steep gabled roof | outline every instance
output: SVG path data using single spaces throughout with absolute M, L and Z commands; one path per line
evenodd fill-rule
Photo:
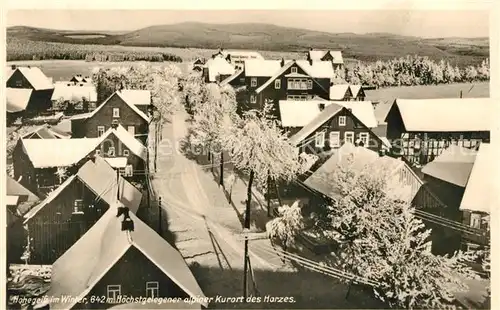
M 491 131 L 491 126 L 492 116 L 494 113 L 495 104 L 491 98 L 447 98 L 445 99 L 396 99 L 392 105 L 391 110 L 398 108 L 400 115 L 405 127 L 406 131 L 411 132 L 458 132 L 481 131 Z M 385 122 L 389 121 L 387 116 Z
M 341 100 L 347 96 L 353 96 L 353 95 L 348 84 L 338 84 L 334 85 L 331 85 L 329 91 L 329 96 L 330 100 Z
M 55 87 L 54 86 L 51 80 L 37 67 L 18 67 L 17 70 L 25 77 L 35 90 L 41 90 L 52 89 Z
M 310 58 L 314 60 L 322 60 L 328 53 L 333 57 L 332 62 L 336 64 L 342 64 L 343 62 L 342 52 L 340 51 L 336 51 L 316 50 L 310 50 L 308 53 Z
M 290 142 L 296 145 L 298 145 L 318 128 L 344 108 L 348 109 L 353 116 L 368 128 L 372 128 L 377 126 L 377 122 L 375 118 L 373 107 L 370 101 L 302 101 L 304 102 L 308 102 L 315 106 L 324 105 L 325 109 L 316 115 L 316 117 L 312 120 L 298 132 L 290 138 Z
M 101 104 L 94 110 L 92 111 L 93 112 L 76 115 L 71 118 L 72 120 L 79 119 L 87 119 L 92 117 L 98 113 L 106 104 L 113 96 L 119 96 L 122 100 L 124 102 L 137 114 L 142 118 L 148 122 L 150 121 L 150 118 L 144 113 L 139 109 L 136 106 L 132 101 L 131 103 L 129 96 L 125 95 L 123 95 L 122 91 L 116 91 L 111 95 Z
M 228 61 L 223 58 L 219 56 L 215 56 L 217 57 L 211 58 L 205 63 L 204 67 L 208 69 L 209 79 L 210 83 L 215 81 L 217 76 L 222 75 L 230 75 L 234 74 L 235 70 L 235 69 Z
M 53 130 L 49 125 L 45 124 L 40 126 L 29 132 L 28 132 L 21 136 L 21 138 L 26 139 L 31 139 L 35 135 L 42 139 L 51 139 L 66 138 L 70 138 L 67 134 L 59 132 L 57 129 Z
M 494 181 L 495 170 L 494 165 L 498 157 L 496 154 L 496 147 L 488 143 L 481 143 L 475 159 L 474 165 L 470 174 L 460 206 L 460 210 L 480 212 L 491 214 L 492 209 L 499 201 L 495 201 L 498 191 L 496 184 L 499 184 Z
M 349 86 L 353 97 L 356 98 L 361 94 L 365 94 L 364 93 L 363 89 L 361 85 L 351 85 Z
M 32 89 L 10 88 L 6 88 L 6 111 L 10 113 L 20 112 L 25 110 L 30 100 L 32 92 Z
M 119 203 L 105 213 L 90 230 L 53 264 L 51 286 L 46 295 L 56 297 L 49 300 L 51 309 L 69 309 L 80 299 L 86 296 L 94 287 L 126 253 L 129 249 L 134 248 L 138 250 L 167 276 L 190 296 L 197 298 L 205 296 L 180 253 L 159 235 L 144 223 L 133 213 L 129 213 L 131 219 L 134 223 L 134 231 L 130 232 L 121 231 L 122 217 L 115 217 Z M 61 296 L 72 296 L 76 301 L 63 302 Z
M 253 59 L 249 59 L 244 61 L 244 68 L 245 76 L 250 77 L 271 77 L 277 73 L 281 68 L 281 60 L 273 60 Z M 290 61 L 286 61 L 285 63 L 290 63 Z
M 477 151 L 453 145 L 446 149 L 437 157 L 431 162 L 425 165 L 422 170 L 422 173 L 444 181 L 461 187 L 465 187 L 473 168 L 476 157 Z
M 58 187 L 47 196 L 41 203 L 34 207 L 24 215 L 24 222 L 26 223 L 41 210 L 56 198 L 77 178 L 82 182 L 99 197 L 109 205 L 111 205 L 116 202 L 117 192 L 117 173 L 101 158 L 97 156 L 94 161 L 90 160 L 83 165 L 76 174 L 69 177 Z M 134 212 L 138 210 L 142 197 L 142 193 L 120 175 L 119 182 L 119 186 L 120 202 Z
M 281 123 L 282 127 L 303 127 L 307 125 L 321 112 L 319 107 L 319 103 L 308 101 L 293 101 L 279 100 L 279 108 Z
M 14 196 L 18 197 L 17 211 L 17 215 L 23 215 L 31 209 L 40 199 L 37 195 L 34 194 L 9 176 L 6 176 L 6 183 L 7 187 L 6 194 L 9 196 Z
M 114 134 L 131 152 L 145 161 L 147 160 L 147 150 L 145 146 L 125 129 L 122 125 L 119 124 L 116 129 L 112 128 L 108 129 L 103 136 L 107 138 L 110 134 Z M 104 140 L 105 138 L 101 139 Z

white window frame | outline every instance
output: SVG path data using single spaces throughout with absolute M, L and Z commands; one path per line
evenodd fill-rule
M 15 85 L 16 83 L 16 87 L 22 87 L 22 80 L 16 80 Z
M 275 89 L 281 89 L 281 81 L 280 79 L 276 79 L 275 82 Z
M 112 300 L 116 300 L 121 294 L 121 285 L 107 285 L 107 298 Z M 113 294 L 110 294 L 111 293 Z
M 131 164 L 127 164 L 129 165 L 126 165 L 125 170 L 125 176 L 131 177 L 132 175 L 133 177 L 133 166 Z
M 146 297 L 149 298 L 155 298 L 159 296 L 159 282 L 155 281 L 148 281 L 150 282 L 146 282 Z
M 115 147 L 113 146 L 109 147 L 108 150 L 107 155 L 113 157 L 115 156 L 116 152 Z
M 319 132 L 317 132 L 315 136 L 315 146 L 319 148 L 321 148 L 325 146 L 325 132 L 323 131 Z
M 95 150 L 95 154 L 96 156 L 100 156 L 101 155 L 101 151 L 102 150 L 99 149 Z
M 127 126 L 127 130 L 131 135 L 135 137 L 135 126 Z M 132 133 L 130 129 L 131 129 L 132 127 L 133 131 Z
M 81 199 L 76 199 L 74 200 L 73 213 L 76 213 L 83 212 L 83 200 Z
M 257 78 L 251 78 L 251 87 L 257 87 Z
M 102 136 L 105 132 L 105 126 L 97 126 L 97 135 L 98 137 Z
M 119 172 L 120 175 L 125 176 L 126 172 L 126 171 L 125 167 L 121 168 L 118 168 Z
M 339 126 L 346 126 L 346 116 L 339 116 Z
M 120 109 L 118 108 L 113 108 L 113 117 L 118 117 L 116 118 L 120 117 Z
M 251 96 L 250 94 L 250 102 L 252 103 L 256 103 L 257 101 L 257 100 L 256 96 L 252 94 Z
M 312 80 L 308 79 L 310 80 L 307 80 L 307 87 L 308 89 L 312 89 L 313 88 L 313 84 Z
M 296 68 L 295 66 L 291 68 L 291 73 L 297 73 L 297 66 Z
M 341 133 L 338 131 L 331 131 L 329 135 L 329 143 L 330 147 L 340 147 L 341 141 Z M 339 137 L 337 139 L 333 139 L 334 135 L 335 136 Z M 336 142 L 334 145 L 333 141 L 337 141 Z
M 359 134 L 360 136 L 360 141 L 362 141 L 365 148 L 366 147 L 367 147 L 369 143 L 370 139 L 369 138 L 369 133 L 365 132 L 363 132 Z M 364 138 L 367 141 L 363 141 Z
M 350 131 L 348 131 L 344 133 L 344 138 L 345 142 L 348 142 L 354 144 L 354 139 L 355 137 L 354 132 Z M 349 136 L 351 141 L 348 140 L 348 136 Z
M 123 152 L 123 156 L 129 156 L 130 154 L 129 150 L 128 149 L 124 149 Z
M 474 228 L 480 229 L 481 227 L 481 220 L 482 218 L 480 214 L 476 213 L 470 213 L 470 226 Z

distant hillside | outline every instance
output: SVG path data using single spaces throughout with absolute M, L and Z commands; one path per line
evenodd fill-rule
M 488 38 L 460 38 L 426 39 L 396 35 L 385 33 L 372 33 L 363 35 L 351 33 L 331 33 L 279 26 L 267 24 L 250 23 L 232 24 L 212 24 L 189 22 L 177 24 L 153 26 L 129 32 L 83 31 L 74 31 L 58 30 L 18 26 L 7 28 L 7 37 L 35 41 L 56 42 L 80 44 L 93 44 L 135 46 L 195 48 L 215 49 L 221 47 L 235 49 L 251 49 L 269 51 L 303 52 L 312 47 L 319 49 L 335 49 L 342 50 L 345 57 L 368 61 L 383 60 L 415 54 L 429 57 L 436 60 L 444 59 L 459 65 L 477 64 L 489 55 L 489 43 Z

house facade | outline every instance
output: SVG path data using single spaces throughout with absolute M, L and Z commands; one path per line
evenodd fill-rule
M 54 84 L 54 91 L 51 98 L 53 111 L 62 111 L 67 115 L 71 115 L 81 113 L 87 113 L 96 108 L 97 98 L 97 94 L 96 87 L 91 84 L 66 82 L 58 82 Z
M 76 174 L 69 177 L 55 190 L 48 195 L 45 199 L 24 215 L 24 224 L 27 228 L 27 234 L 31 239 L 32 255 L 29 262 L 37 264 L 51 264 L 65 252 L 94 225 L 116 200 L 117 196 L 131 210 L 137 210 L 143 196 L 136 188 L 121 177 L 117 180 L 117 176 L 112 168 L 101 158 L 87 161 Z
M 300 101 L 311 100 L 315 97 L 329 100 L 329 90 L 331 79 L 334 75 L 332 67 L 328 62 L 320 61 L 315 61 L 296 60 L 285 62 L 283 59 L 279 64 L 279 70 L 272 76 L 266 80 L 263 76 L 260 80 L 246 75 L 247 83 L 250 82 L 250 87 L 247 86 L 249 97 L 249 106 L 261 108 L 266 104 L 271 104 L 274 108 L 277 117 L 279 100 L 285 100 Z
M 387 125 L 387 137 L 391 143 L 396 155 L 404 156 L 411 164 L 422 165 L 431 161 L 450 145 L 456 145 L 468 148 L 476 148 L 481 142 L 490 142 L 491 117 L 494 106 L 490 98 L 476 98 L 458 99 L 428 99 L 416 100 L 396 99 L 388 113 L 385 121 Z M 453 117 L 449 116 L 452 111 Z
M 96 109 L 90 113 L 75 116 L 71 120 L 72 138 L 96 138 L 101 136 L 116 123 L 121 125 L 144 144 L 146 143 L 150 118 L 133 103 L 128 99 L 130 96 L 119 91 L 114 93 Z
M 246 59 L 247 60 L 264 60 L 264 57 L 259 53 L 255 51 L 233 50 L 222 50 L 221 52 L 222 56 L 232 64 L 237 70 L 241 70 L 244 69 Z
M 25 104 L 23 116 L 27 116 L 30 117 L 47 111 L 52 107 L 51 97 L 54 90 L 54 86 L 51 79 L 49 79 L 38 67 L 22 67 L 12 66 L 10 75 L 7 80 L 6 83 L 7 88 L 31 90 L 32 91 L 29 97 L 29 101 Z

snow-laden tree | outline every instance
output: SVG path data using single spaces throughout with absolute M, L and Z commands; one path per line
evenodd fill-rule
M 183 84 L 184 103 L 187 111 L 189 114 L 193 114 L 195 109 L 202 103 L 205 96 L 204 91 L 207 91 L 202 77 L 199 73 L 195 72 L 191 72 L 187 77 L 183 79 L 182 86 Z
M 299 159 L 294 147 L 283 134 L 276 121 L 267 117 L 269 112 L 265 109 L 261 111 L 252 110 L 245 113 L 230 134 L 223 136 L 223 143 L 230 152 L 231 158 L 237 168 L 248 173 L 249 177 L 247 191 L 245 227 L 249 229 L 250 221 L 250 211 L 252 195 L 252 187 L 255 180 L 258 186 L 269 184 L 269 180 L 282 180 L 289 181 L 295 178 L 295 176 L 303 171 L 303 166 Z
M 431 309 L 453 307 L 454 293 L 468 289 L 462 280 L 466 277 L 473 277 L 472 271 L 465 263 L 468 259 L 461 251 L 450 257 L 438 256 L 431 253 L 430 230 L 426 230 L 422 221 L 416 218 L 409 200 L 409 191 L 398 183 L 398 179 L 392 176 L 391 170 L 378 165 L 362 166 L 355 163 L 353 158 L 348 158 L 331 176 L 324 175 L 332 186 L 332 195 L 334 202 L 326 211 L 327 220 L 319 222 L 326 235 L 339 245 L 338 255 L 328 263 L 338 268 L 379 283 L 374 289 L 376 296 L 394 307 L 411 309 L 420 308 Z
M 269 238 L 273 241 L 279 241 L 283 245 L 283 249 L 286 251 L 288 247 L 294 244 L 299 233 L 303 230 L 305 226 L 303 217 L 301 213 L 301 209 L 298 200 L 291 205 L 292 206 L 284 205 L 278 208 L 278 212 L 279 216 L 270 221 L 267 225 Z
M 201 93 L 205 93 L 202 104 L 197 105 L 194 111 L 194 121 L 193 130 L 194 138 L 203 145 L 209 153 L 210 159 L 212 153 L 216 153 L 220 154 L 220 185 L 224 184 L 223 180 L 224 160 L 224 151 L 227 149 L 225 141 L 231 141 L 229 136 L 232 135 L 235 124 L 238 123 L 238 116 L 236 112 L 237 107 L 235 93 L 231 86 L 228 85 L 221 87 L 216 84 L 207 84 L 202 87 L 206 90 Z
M 57 167 L 55 174 L 59 179 L 59 182 L 61 185 L 68 175 L 68 172 L 66 167 Z

